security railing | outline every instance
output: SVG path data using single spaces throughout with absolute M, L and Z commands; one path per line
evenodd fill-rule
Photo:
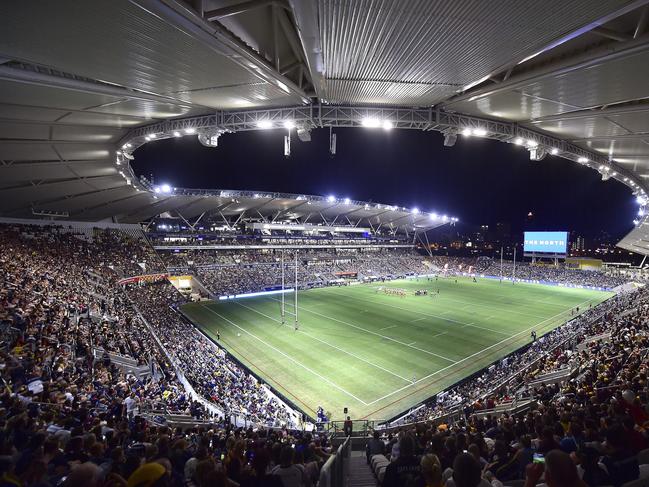
M 335 454 L 330 457 L 321 469 L 318 486 L 321 487 L 346 487 L 348 484 L 348 475 L 351 456 L 351 438 L 347 437 L 345 441 L 340 445 Z

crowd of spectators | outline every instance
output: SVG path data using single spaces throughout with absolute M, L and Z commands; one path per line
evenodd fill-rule
M 192 270 L 213 295 L 239 294 L 264 290 L 281 286 L 281 251 L 263 249 L 246 251 L 238 250 L 201 250 L 181 252 L 160 252 L 161 257 L 170 268 L 179 268 Z M 301 249 L 298 253 L 298 281 L 301 288 L 319 287 L 337 283 L 344 277 L 360 280 L 381 279 L 391 279 L 430 272 L 422 254 L 412 249 L 386 248 L 363 252 L 340 249 L 325 250 L 317 249 Z M 291 250 L 284 253 L 285 265 L 285 281 L 289 286 L 294 282 L 295 274 L 294 254 Z
M 391 461 L 383 473 L 383 486 L 403 485 L 404 480 L 431 477 L 434 485 L 499 486 L 519 479 L 528 487 L 544 482 L 549 486 L 619 486 L 649 474 L 649 456 L 649 408 L 647 375 L 649 371 L 649 291 L 642 290 L 614 298 L 533 344 L 528 350 L 509 357 L 494 367 L 443 395 L 440 400 L 419 409 L 407 419 L 416 422 L 404 425 L 381 437 L 378 433 L 368 445 L 368 456 L 383 454 Z M 568 364 L 575 370 L 567 381 L 533 386 L 534 377 L 562 368 Z M 520 413 L 484 412 L 503 402 L 517 401 L 524 398 L 533 398 L 530 409 Z M 533 462 L 533 454 L 544 455 L 545 467 Z M 459 410 L 459 414 L 448 415 L 449 410 Z M 472 481 L 464 478 L 471 471 Z
M 488 258 L 481 258 L 433 256 L 430 260 L 438 272 L 443 273 L 457 274 L 468 273 L 482 274 L 494 277 L 512 278 L 530 281 L 538 281 L 557 284 L 586 286 L 611 289 L 626 283 L 628 279 L 623 276 L 612 275 L 608 272 L 597 270 L 582 270 L 570 268 L 564 264 L 552 265 L 545 265 L 535 264 L 526 261 L 518 262 L 514 265 L 514 261 L 504 260 L 502 264 L 499 260 Z
M 156 335 L 171 358 L 199 394 L 218 406 L 226 415 L 239 415 L 257 424 L 279 427 L 287 426 L 299 427 L 298 417 L 293 411 L 282 403 L 264 386 L 227 356 L 225 352 L 184 319 L 172 306 L 183 298 L 173 286 L 166 281 L 159 282 L 142 285 L 136 284 L 130 286 L 129 294 L 138 309 L 153 328 Z
M 130 292 L 114 284 L 121 277 L 164 268 L 153 252 L 137 241 L 113 231 L 94 230 L 91 236 L 56 226 L 4 225 L 0 226 L 0 374 L 3 388 L 0 394 L 0 484 L 4 486 L 48 486 L 235 485 L 259 485 L 272 475 L 276 483 L 285 475 L 300 474 L 300 485 L 311 486 L 328 454 L 326 439 L 285 429 L 237 428 L 225 418 L 211 418 L 207 408 L 190 397 L 175 372 L 177 365 L 167 359 L 167 351 L 157 346 L 149 329 L 133 307 Z M 213 388 L 200 390 L 206 394 L 218 391 L 217 404 L 247 407 L 256 418 L 279 417 L 288 410 L 274 402 L 252 378 L 227 360 L 222 351 L 215 349 L 207 360 Z M 183 336 L 185 351 L 179 344 L 180 324 L 158 320 L 150 326 L 170 326 L 164 337 L 168 341 L 174 357 L 182 357 L 184 364 L 198 359 L 190 350 L 187 333 Z M 149 295 L 165 297 L 159 308 L 163 315 L 177 296 L 164 295 L 165 286 L 152 284 L 131 290 L 141 307 L 157 304 Z M 178 429 L 151 422 L 151 411 L 195 416 L 201 425 Z M 130 358 L 150 372 L 140 375 L 119 365 L 118 357 Z M 191 345 L 208 352 L 207 344 L 193 339 Z
M 326 438 L 292 430 L 300 417 L 190 324 L 174 308 L 184 299 L 166 280 L 120 286 L 115 283 L 123 277 L 164 271 L 170 259 L 194 259 L 190 265 L 215 292 L 244 292 L 277 285 L 282 277 L 277 252 L 202 251 L 161 260 L 144 240 L 111 229 L 79 233 L 61 226 L 4 225 L 0 225 L 0 375 L 4 384 L 0 399 L 0 481 L 4 485 L 33 486 L 66 485 L 251 485 L 294 485 L 307 487 L 317 482 L 319 469 L 330 453 Z M 649 347 L 649 292 L 642 290 L 613 298 L 451 390 L 408 416 L 398 432 L 375 438 L 370 453 L 385 453 L 391 464 L 385 471 L 384 486 L 402 485 L 402 474 L 417 477 L 428 485 L 467 486 L 474 480 L 494 483 L 525 479 L 530 487 L 542 480 L 540 466 L 529 467 L 531 454 L 545 454 L 547 485 L 618 485 L 642 475 L 637 454 L 647 447 L 647 351 Z M 435 272 L 489 272 L 500 265 L 487 259 L 427 258 L 412 250 L 388 249 L 366 252 L 314 250 L 298 254 L 298 277 L 301 283 L 331 284 L 344 272 L 361 278 L 387 278 Z M 517 277 L 584 285 L 583 275 L 599 286 L 611 287 L 615 282 L 605 274 L 517 265 Z M 162 411 L 194 416 L 202 425 L 180 429 L 152 424 L 148 411 Z M 499 404 L 533 398 L 538 407 L 517 415 L 478 414 Z M 567 367 L 575 371 L 568 382 L 532 386 L 535 377 Z M 185 381 L 226 417 L 213 417 L 213 409 L 193 399 L 183 385 Z M 256 428 L 238 428 L 229 421 L 230 414 L 244 415 Z M 119 357 L 133 360 L 142 373 L 120 366 Z M 557 484 L 556 479 L 572 475 L 573 483 Z M 294 273 L 293 261 L 287 257 L 287 275 Z M 448 411 L 459 411 L 450 422 Z

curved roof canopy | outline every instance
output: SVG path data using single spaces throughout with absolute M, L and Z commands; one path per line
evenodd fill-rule
M 128 164 L 136 147 L 163 137 L 199 135 L 205 145 L 215 145 L 222 133 L 282 126 L 287 122 L 296 127 L 300 141 L 309 140 L 309 129 L 321 126 L 377 126 L 442 131 L 448 146 L 464 134 L 495 139 L 524 146 L 532 158 L 563 157 L 598 170 L 604 179 L 618 179 L 644 201 L 649 173 L 649 0 L 554 0 L 540 1 L 424 0 L 111 0 L 40 2 L 27 0 L 0 5 L 0 214 L 6 216 L 57 216 L 80 220 L 115 219 L 128 222 L 146 219 L 168 210 L 203 208 L 218 211 L 218 195 L 176 194 L 161 197 L 135 178 Z

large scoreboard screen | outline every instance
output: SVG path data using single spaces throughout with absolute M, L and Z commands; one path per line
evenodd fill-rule
M 556 231 L 550 232 L 524 232 L 524 253 L 541 253 L 566 254 L 567 250 L 568 232 Z

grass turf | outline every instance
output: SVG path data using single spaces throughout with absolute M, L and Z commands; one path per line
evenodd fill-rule
M 197 326 L 215 340 L 218 329 L 221 336 L 220 344 L 274 388 L 314 418 L 317 406 L 323 406 L 336 419 L 342 419 L 345 406 L 354 419 L 389 419 L 528 343 L 532 328 L 541 336 L 572 318 L 571 310 L 579 305 L 580 313 L 610 297 L 613 293 L 582 289 L 478 279 L 477 283 L 468 278 L 441 278 L 437 281 L 421 278 L 353 286 L 323 288 L 300 292 L 298 296 L 299 331 L 294 330 L 293 294 L 286 294 L 286 325 L 281 324 L 279 295 L 186 304 L 182 310 Z M 405 297 L 389 295 L 376 290 L 380 286 L 409 290 Z M 416 289 L 428 289 L 434 296 L 413 296 Z

